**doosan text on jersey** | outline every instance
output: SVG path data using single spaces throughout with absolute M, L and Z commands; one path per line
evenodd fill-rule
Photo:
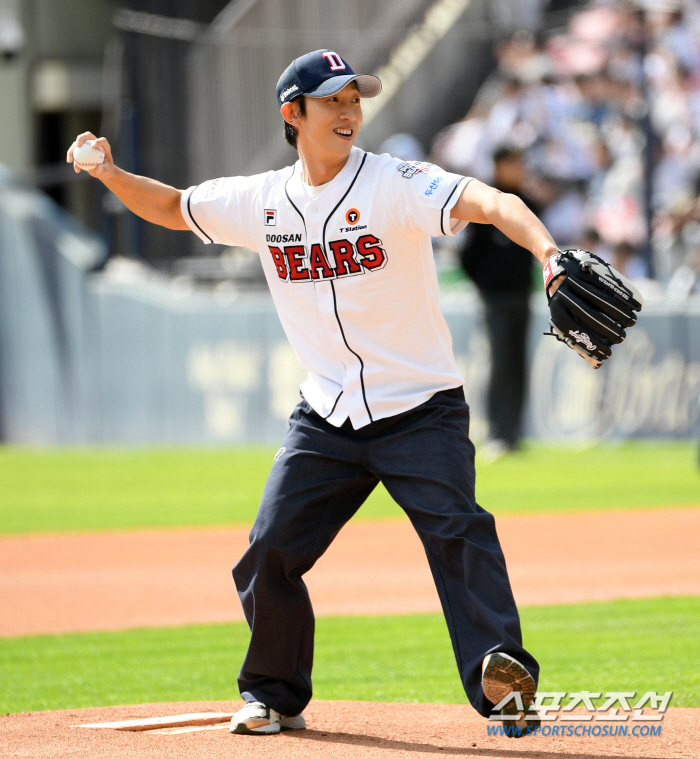
M 300 161 L 291 167 L 254 176 L 213 179 L 188 189 L 182 197 L 182 213 L 189 226 L 204 242 L 243 246 L 258 251 L 283 328 L 302 365 L 310 372 L 300 391 L 317 413 L 338 427 L 349 417 L 355 429 L 418 406 L 439 391 L 463 385 L 463 380 L 456 366 L 449 331 L 439 308 L 438 284 L 430 237 L 459 232 L 467 223 L 450 218 L 450 212 L 470 178 L 448 173 L 430 163 L 404 162 L 386 155 L 379 156 L 353 148 L 345 167 L 314 197 L 303 188 Z

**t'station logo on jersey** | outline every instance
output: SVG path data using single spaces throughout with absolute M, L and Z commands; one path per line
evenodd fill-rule
M 360 219 L 360 213 L 356 208 L 352 208 L 347 211 L 345 216 L 346 220 L 349 225 L 354 225 L 358 223 Z
M 330 65 L 330 71 L 341 71 L 346 69 L 346 64 L 342 60 L 340 56 L 336 53 L 331 51 L 326 52 L 322 53 L 322 57 L 326 58 Z
M 276 226 L 276 209 L 264 209 L 264 222 L 265 226 Z
M 429 173 L 433 166 L 431 163 L 415 161 L 411 161 L 407 162 L 402 162 L 395 167 L 401 173 L 404 178 L 409 179 L 418 174 L 424 172 Z
M 268 245 L 279 278 L 286 282 L 322 281 L 364 274 L 381 269 L 386 265 L 387 258 L 385 250 L 381 247 L 382 241 L 374 235 L 366 234 L 358 238 L 355 243 L 345 238 L 329 241 L 329 254 L 319 243 L 313 243 L 309 251 L 305 245 L 286 245 L 282 248 L 272 245 Z

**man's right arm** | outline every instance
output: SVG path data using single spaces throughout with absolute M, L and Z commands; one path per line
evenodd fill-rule
M 97 138 L 89 131 L 78 136 L 67 152 L 67 162 L 73 163 L 73 150 L 88 140 L 93 140 L 93 146 L 104 150 L 105 158 L 103 163 L 91 170 L 74 167 L 77 172 L 84 170 L 100 180 L 112 192 L 133 212 L 147 221 L 175 230 L 188 230 L 189 228 L 182 215 L 180 203 L 183 192 L 172 187 L 148 178 L 128 173 L 114 165 L 110 146 L 106 138 Z

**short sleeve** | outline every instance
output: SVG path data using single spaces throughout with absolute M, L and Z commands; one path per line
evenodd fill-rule
M 471 178 L 448 172 L 431 163 L 413 161 L 409 162 L 395 161 L 391 171 L 391 184 L 398 192 L 401 202 L 399 210 L 403 222 L 410 228 L 418 229 L 431 236 L 454 235 L 466 227 L 467 222 L 450 218 L 450 213 Z
M 183 193 L 181 201 L 181 212 L 189 227 L 205 244 L 218 243 L 233 246 L 241 246 L 256 249 L 253 224 L 254 207 L 264 175 L 257 175 L 250 177 L 234 177 L 213 179 L 196 186 L 191 187 Z

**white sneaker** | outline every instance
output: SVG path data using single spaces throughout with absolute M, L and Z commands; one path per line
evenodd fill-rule
M 307 725 L 306 724 L 305 715 L 301 713 L 297 715 L 289 717 L 280 715 L 280 724 L 282 730 L 293 729 L 305 729 Z
M 283 729 L 306 729 L 306 721 L 303 713 L 289 717 L 281 715 L 273 709 L 260 702 L 249 702 L 232 717 L 230 731 L 237 734 L 273 734 L 278 733 Z

